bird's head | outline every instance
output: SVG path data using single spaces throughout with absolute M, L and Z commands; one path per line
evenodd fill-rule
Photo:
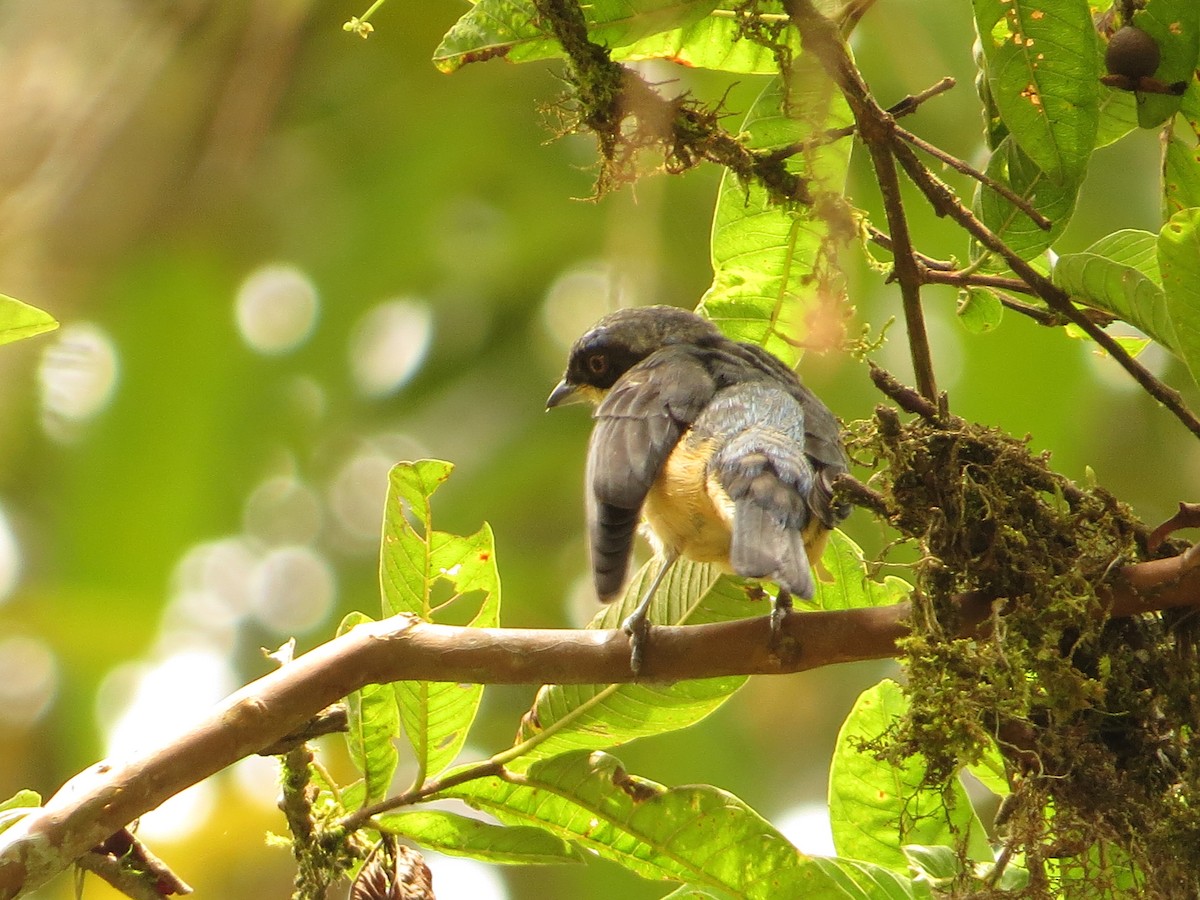
M 691 344 L 704 345 L 722 340 L 722 335 L 711 322 L 690 311 L 670 306 L 650 306 L 618 310 L 604 317 L 578 339 L 572 347 L 564 375 L 547 400 L 547 409 L 582 400 L 598 403 L 621 376 L 634 366 L 656 351 L 671 344 Z

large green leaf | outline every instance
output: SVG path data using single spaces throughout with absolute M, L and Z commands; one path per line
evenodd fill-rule
M 496 627 L 499 623 L 500 589 L 492 532 L 486 524 L 475 535 L 459 536 L 433 530 L 430 497 L 452 472 L 451 464 L 433 459 L 397 464 L 390 474 L 380 569 L 384 614 L 411 613 L 430 621 L 466 621 L 473 627 Z M 396 685 L 402 720 L 418 761 L 418 782 L 448 765 L 461 749 L 480 702 L 484 686 L 453 683 L 405 681 Z M 450 588 L 448 597 L 434 593 L 442 582 Z
M 603 749 L 643 737 L 686 727 L 709 715 L 747 680 L 743 675 L 669 683 L 637 683 L 614 685 L 547 685 L 540 688 L 531 710 L 523 719 L 515 741 L 513 765 L 523 767 L 541 759 L 577 749 Z M 662 624 L 694 624 L 740 618 L 753 610 L 768 611 L 767 603 L 750 601 L 744 587 L 730 577 L 721 577 L 713 566 L 681 560 L 675 564 L 657 592 L 650 609 L 650 621 Z M 650 561 L 636 574 L 620 603 L 613 604 L 600 613 L 590 627 L 615 628 L 636 605 L 656 573 L 657 560 Z M 653 632 L 646 653 L 653 654 Z
M 1159 265 L 1166 297 L 1166 306 L 1177 340 L 1179 352 L 1187 365 L 1194 379 L 1200 380 L 1200 209 L 1194 208 L 1180 211 L 1171 217 L 1160 232 L 1157 244 Z
M 974 0 L 975 19 L 986 67 L 990 95 L 1011 135 L 1034 163 L 1060 185 L 1079 183 L 1096 141 L 1099 117 L 1099 56 L 1097 35 L 1086 0 Z
M 649 879 L 676 881 L 736 898 L 771 900 L 799 896 L 811 900 L 925 897 L 905 878 L 867 864 L 838 860 L 819 860 L 804 856 L 763 818 L 733 795 L 709 786 L 689 786 L 672 789 L 626 773 L 617 759 L 603 753 L 572 752 L 539 763 L 526 772 L 471 780 L 437 795 L 458 798 L 508 824 L 538 826 Z
M 1138 124 L 1137 102 L 1134 93 L 1107 87 L 1102 85 L 1100 90 L 1099 123 L 1095 147 L 1100 148 L 1114 143 L 1137 128 Z
M 531 0 L 479 0 L 447 33 L 433 55 L 434 64 L 443 72 L 452 72 L 466 64 L 501 56 L 515 62 L 562 56 L 562 50 L 546 22 L 538 14 Z M 686 28 L 709 14 L 717 4 L 717 0 L 594 0 L 583 7 L 592 41 L 608 48 L 619 48 L 657 34 Z
M 1160 63 L 1154 78 L 1168 85 L 1178 82 L 1186 82 L 1189 91 L 1196 91 L 1195 72 L 1200 51 L 1200 6 L 1193 0 L 1149 0 L 1144 8 L 1135 13 L 1133 21 L 1136 26 L 1149 34 L 1157 41 L 1161 54 Z M 1181 96 L 1138 93 L 1137 98 L 1138 122 L 1144 128 L 1156 128 L 1177 112 L 1181 105 Z
M 1172 352 L 1179 353 L 1178 342 L 1165 300 L 1157 256 L 1158 238 L 1152 233 L 1136 230 L 1120 230 L 1104 237 L 1081 253 L 1065 254 L 1058 259 L 1052 274 L 1053 281 L 1071 294 L 1075 300 L 1112 314 L 1137 328 Z
M 1023 259 L 1031 260 L 1046 250 L 1063 231 L 1073 212 L 1079 188 L 1079 180 L 1053 179 L 1038 166 L 1009 135 L 993 153 L 986 171 L 989 176 L 1012 189 L 1014 193 L 1028 202 L 1051 222 L 1050 230 L 1043 230 L 1025 213 L 990 187 L 980 185 L 976 190 L 975 210 L 987 227 L 998 236 Z
M 725 10 L 715 10 L 711 14 L 686 27 L 658 33 L 613 50 L 612 58 L 624 61 L 652 59 L 666 59 L 694 68 L 702 68 L 744 74 L 773 74 L 779 71 L 779 64 L 774 49 L 741 34 L 742 24 Z M 784 29 L 778 39 L 795 57 L 800 51 L 798 33 L 791 27 Z M 782 4 L 763 3 L 756 7 L 766 14 L 782 15 Z
M 398 753 L 394 741 L 400 734 L 400 716 L 395 692 L 390 685 L 371 684 L 350 694 L 346 699 L 348 719 L 345 737 L 351 759 L 363 777 L 362 805 L 382 800 L 387 794 L 398 763 Z M 340 636 L 358 625 L 373 621 L 370 617 L 354 611 L 344 618 L 338 630 Z
M 921 758 L 909 758 L 901 765 L 879 760 L 866 744 L 884 736 L 907 710 L 908 702 L 898 684 L 886 679 L 861 694 L 839 733 L 830 773 L 830 813 L 834 842 L 840 855 L 867 860 L 907 873 L 909 864 L 901 846 L 908 844 L 956 846 L 964 838 L 970 858 L 982 861 L 993 860 L 984 829 L 957 778 L 943 792 L 924 787 L 925 766 Z
M 528 865 L 577 862 L 583 861 L 583 854 L 571 844 L 540 827 L 526 826 L 498 826 L 442 810 L 417 810 L 384 814 L 374 817 L 373 824 L 383 832 L 408 838 L 425 847 L 444 853 L 468 857 L 494 863 Z
M 1174 136 L 1169 136 L 1165 146 L 1163 170 L 1163 218 L 1168 219 L 1176 213 L 1184 209 L 1200 207 L 1200 151 L 1197 147 Z
M 881 582 L 871 578 L 861 548 L 840 530 L 834 530 L 830 535 L 829 542 L 822 556 L 820 567 L 832 580 L 821 577 L 815 579 L 816 590 L 811 604 L 802 604 L 825 610 L 848 609 L 888 605 L 902 602 L 911 591 L 911 586 L 900 577 L 888 575 Z
M 58 322 L 51 316 L 42 310 L 5 295 L 0 295 L 0 345 L 35 336 L 58 328 Z
M 852 122 L 844 99 L 814 58 L 802 57 L 797 63 L 790 91 L 784 92 L 781 79 L 774 79 L 756 100 L 741 129 L 749 146 L 756 149 L 780 147 L 816 140 L 811 148 L 791 157 L 790 169 L 808 178 L 816 203 L 786 206 L 773 203 L 760 185 L 743 185 L 728 171 L 722 180 L 715 213 L 711 247 L 714 280 L 699 307 L 731 337 L 760 344 L 791 365 L 799 360 L 802 343 L 811 336 L 825 344 L 829 334 L 840 334 L 843 311 L 840 302 L 842 284 L 835 253 L 845 233 L 839 219 L 845 212 L 842 200 L 851 147 L 850 140 L 820 141 L 824 133 Z

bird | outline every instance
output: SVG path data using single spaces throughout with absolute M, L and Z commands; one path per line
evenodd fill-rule
M 762 346 L 728 338 L 710 320 L 683 308 L 661 305 L 621 309 L 603 317 L 574 342 L 563 377 L 546 400 L 547 409 L 583 400 L 595 406 L 584 477 L 592 575 L 598 598 L 607 603 L 619 596 L 626 580 L 635 534 L 641 524 L 660 558 L 658 570 L 634 611 L 621 624 L 631 643 L 631 668 L 640 673 L 648 638 L 650 601 L 673 564 L 680 558 L 712 563 L 743 577 L 775 582 L 779 586 L 770 615 L 771 641 L 776 643 L 795 596 L 810 600 L 815 595 L 811 561 L 820 558 L 830 531 L 849 514 L 849 506 L 834 499 L 834 479 L 850 469 L 837 418 L 791 369 Z

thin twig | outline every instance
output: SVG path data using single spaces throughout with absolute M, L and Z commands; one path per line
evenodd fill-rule
M 773 160 L 780 160 L 804 153 L 857 133 L 857 124 L 851 124 L 834 129 L 828 129 L 819 135 L 773 149 L 762 154 L 764 159 Z M 886 110 L 895 118 L 911 115 L 916 112 L 922 103 L 954 87 L 957 81 L 949 76 L 915 95 L 908 95 Z
M 962 227 L 985 247 L 1001 256 L 1019 278 L 1052 309 L 1083 330 L 1135 379 L 1144 390 L 1170 410 L 1192 434 L 1200 438 L 1200 421 L 1183 402 L 1181 395 L 1156 377 L 1128 353 L 1120 343 L 1074 305 L 1067 293 L 1054 284 L 1011 249 L 970 211 L 950 188 L 923 165 L 909 146 L 898 142 L 895 147 L 895 158 L 940 215 L 948 216 Z
M 1036 225 L 1043 230 L 1050 230 L 1053 223 L 1033 207 L 1029 201 L 1016 193 L 1011 188 L 949 153 L 928 142 L 903 128 L 896 126 L 895 131 L 896 136 L 915 146 L 953 169 L 978 181 L 1007 200 L 1024 214 Z

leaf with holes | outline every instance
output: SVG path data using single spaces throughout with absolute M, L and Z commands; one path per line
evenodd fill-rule
M 1163 218 L 1168 219 L 1177 212 L 1189 208 L 1200 207 L 1200 151 L 1197 147 L 1174 136 L 1170 136 L 1166 143 L 1164 155 L 1163 176 Z
M 361 805 L 379 801 L 386 796 L 397 767 L 399 757 L 394 741 L 399 736 L 401 728 L 396 693 L 390 685 L 371 684 L 353 692 L 346 697 L 347 715 L 347 728 L 345 738 L 350 758 L 363 777 L 364 791 Z M 339 636 L 348 632 L 357 625 L 374 621 L 361 612 L 352 612 L 344 618 L 337 631 Z
M 1154 74 L 1155 79 L 1167 85 L 1183 82 L 1190 93 L 1197 90 L 1195 72 L 1200 54 L 1200 6 L 1193 0 L 1150 0 L 1134 15 L 1133 24 L 1150 35 L 1157 43 L 1161 54 L 1159 66 Z M 1144 128 L 1158 128 L 1181 108 L 1182 99 L 1179 95 L 1140 93 L 1136 94 L 1138 122 Z
M 1086 0 L 1056 0 L 1052 3 L 1033 0 L 974 0 L 975 18 L 991 96 L 1008 131 L 1035 165 L 1061 186 L 1079 183 L 1096 142 L 1099 117 L 1100 70 L 1098 40 Z
M 433 530 L 431 496 L 449 476 L 453 466 L 437 459 L 398 464 L 390 473 L 381 558 L 381 580 L 384 614 L 410 613 L 429 621 L 463 623 L 473 627 L 496 627 L 499 623 L 500 589 L 492 532 L 486 524 L 474 535 L 460 536 Z M 416 753 L 418 765 L 417 783 L 447 766 L 460 751 L 478 709 L 483 685 L 406 681 L 395 685 L 405 731 Z M 446 595 L 436 593 L 445 587 Z
M 1187 365 L 1194 379 L 1200 381 L 1200 209 L 1193 208 L 1177 212 L 1161 229 L 1157 243 L 1158 261 L 1166 298 L 1166 306 L 1177 341 L 1179 353 Z

